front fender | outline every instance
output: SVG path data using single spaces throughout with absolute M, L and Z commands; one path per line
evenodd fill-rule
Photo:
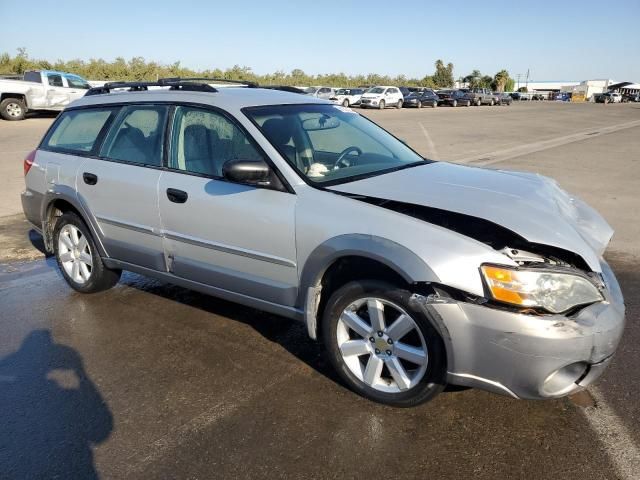
M 313 339 L 317 339 L 317 320 L 316 316 L 320 295 L 321 281 L 328 268 L 337 260 L 344 257 L 353 256 L 362 257 L 377 261 L 398 273 L 407 283 L 426 282 L 439 282 L 438 277 L 428 265 L 417 255 L 407 248 L 393 241 L 377 236 L 362 234 L 344 234 L 327 240 L 314 249 L 305 262 L 300 278 L 300 285 L 297 304 L 304 306 L 305 320 L 309 336 Z

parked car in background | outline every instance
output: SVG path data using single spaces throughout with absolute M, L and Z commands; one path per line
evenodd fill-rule
M 558 92 L 553 97 L 555 101 L 558 101 L 567 102 L 571 101 L 571 94 L 568 92 Z
M 538 94 L 533 94 L 531 98 L 534 101 L 543 101 L 546 99 L 545 95 L 541 93 L 536 93 Z
M 465 92 L 471 100 L 472 104 L 479 106 L 483 104 L 492 106 L 496 103 L 494 95 L 491 89 L 483 88 L 475 88 L 473 89 L 460 89 L 460 91 Z
M 500 105 L 511 105 L 513 99 L 510 94 L 503 92 L 496 92 L 495 95 L 495 99 L 497 104 Z
M 620 103 L 622 100 L 622 96 L 620 93 L 616 92 L 608 92 L 604 94 L 603 95 L 604 99 L 604 103 Z
M 398 87 L 390 86 L 377 86 L 368 90 L 362 95 L 360 105 L 361 108 L 374 108 L 383 109 L 390 106 L 398 108 L 402 108 L 404 100 L 404 97 Z
M 423 89 L 425 90 L 412 92 L 404 98 L 404 107 L 414 107 L 421 108 L 425 106 L 434 108 L 438 106 L 439 98 L 437 94 L 433 90 L 429 89 Z
M 307 95 L 328 100 L 335 95 L 335 89 L 328 87 L 319 87 L 307 87 L 304 91 Z
M 475 98 L 468 93 L 462 90 L 440 90 L 437 92 L 438 100 L 438 105 L 447 105 L 455 107 L 458 106 L 470 106 L 474 102 Z
M 403 142 L 357 113 L 323 100 L 275 90 L 215 87 L 195 81 L 168 79 L 155 83 L 168 90 L 111 92 L 109 84 L 92 91 L 63 112 L 24 162 L 25 189 L 21 200 L 25 217 L 42 236 L 45 250 L 53 254 L 63 280 L 80 295 L 103 291 L 117 285 L 123 269 L 301 322 L 311 339 L 321 340 L 331 365 L 349 388 L 373 401 L 407 408 L 431 400 L 449 384 L 478 388 L 520 399 L 553 399 L 574 393 L 593 383 L 609 365 L 625 329 L 625 305 L 617 280 L 603 255 L 614 231 L 593 208 L 561 189 L 555 181 L 532 173 L 496 170 L 426 160 Z M 212 349 L 253 348 L 239 340 L 213 339 Z M 261 375 L 281 376 L 282 362 L 264 362 Z M 75 322 L 82 314 L 73 312 L 60 322 Z M 231 388 L 248 388 L 240 379 Z M 162 328 L 181 329 L 180 323 Z
M 412 91 L 410 88 L 406 87 L 398 87 L 403 96 L 403 97 L 407 97 Z
M 363 94 L 365 90 L 361 88 L 351 88 L 349 89 L 340 89 L 336 90 L 335 94 L 330 98 L 330 100 L 345 107 L 348 107 L 354 105 L 358 105 Z
M 72 101 L 82 97 L 90 87 L 89 83 L 80 76 L 63 72 L 44 70 L 26 72 L 21 80 L 7 79 L 0 79 L 0 117 L 6 120 L 23 120 L 28 111 L 60 111 Z
M 621 103 L 635 102 L 640 102 L 640 94 L 634 94 L 626 93 L 622 95 Z

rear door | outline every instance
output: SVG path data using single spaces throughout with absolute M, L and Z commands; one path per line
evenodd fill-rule
M 263 154 L 231 117 L 220 111 L 179 105 L 174 112 L 168 170 L 162 173 L 159 186 L 159 205 L 166 252 L 171 272 L 180 277 L 281 305 L 294 305 L 297 293 L 297 275 L 294 218 L 296 195 L 287 192 L 233 183 L 224 179 L 222 174 L 224 165 L 229 159 L 263 160 Z
M 76 180 L 78 193 L 83 202 L 95 217 L 103 237 L 103 244 L 109 256 L 122 261 L 156 270 L 165 270 L 164 255 L 160 229 L 157 189 L 162 167 L 164 136 L 168 110 L 167 105 L 130 105 L 121 108 L 116 116 L 97 156 L 86 158 L 78 170 Z

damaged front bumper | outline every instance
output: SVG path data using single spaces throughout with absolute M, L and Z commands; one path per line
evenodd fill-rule
M 416 301 L 429 317 L 436 319 L 447 350 L 448 382 L 452 384 L 475 387 L 523 399 L 535 399 L 556 398 L 570 394 L 587 386 L 599 377 L 612 358 L 621 337 L 625 321 L 624 301 L 617 281 L 608 265 L 602 260 L 603 278 L 606 286 L 605 301 L 588 306 L 571 316 L 557 315 L 536 316 L 458 301 L 434 301 L 428 297 L 415 296 Z

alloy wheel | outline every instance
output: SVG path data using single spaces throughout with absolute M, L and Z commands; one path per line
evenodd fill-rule
M 371 388 L 388 393 L 396 393 L 409 390 L 418 384 L 426 373 L 428 362 L 428 352 L 426 342 L 415 320 L 399 306 L 387 300 L 373 297 L 357 299 L 345 308 L 338 320 L 336 334 L 338 346 L 344 363 L 354 376 Z
M 9 116 L 14 117 L 20 117 L 22 114 L 22 107 L 17 103 L 11 102 L 6 105 L 6 111 Z
M 77 227 L 71 224 L 66 224 L 60 231 L 58 238 L 58 254 L 60 263 L 69 277 L 76 283 L 81 285 L 86 283 L 89 279 L 91 275 L 93 266 L 93 259 L 90 246 L 87 239 Z

